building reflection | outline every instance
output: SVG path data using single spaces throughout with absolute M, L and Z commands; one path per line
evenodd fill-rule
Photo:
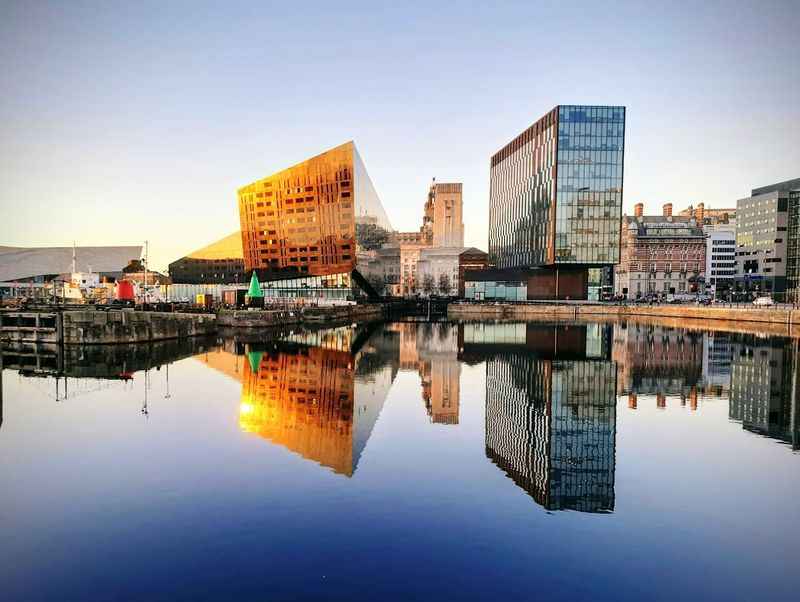
M 666 409 L 669 397 L 692 410 L 697 410 L 699 401 L 705 399 L 723 399 L 728 397 L 732 346 L 730 333 L 707 333 L 651 324 L 623 323 L 614 325 L 612 358 L 619 364 L 618 395 L 626 397 L 629 409 L 637 409 L 641 401 L 639 397 L 654 398 L 657 409 Z
M 634 401 L 640 396 L 655 396 L 659 407 L 665 403 L 666 396 L 679 396 L 683 402 L 688 399 L 696 400 L 702 377 L 703 337 L 701 333 L 645 324 L 627 323 L 614 326 L 613 358 L 619 364 L 618 395 L 630 395 Z
M 611 359 L 611 327 L 601 325 L 490 324 L 465 324 L 463 339 L 463 358 L 467 361 L 486 360 L 486 415 L 485 454 L 538 503 L 548 510 L 572 510 L 597 513 L 614 511 L 615 502 L 616 402 L 617 363 Z
M 800 449 L 800 412 L 798 408 L 798 388 L 800 384 L 797 373 L 798 357 L 798 340 L 777 337 L 765 338 L 752 335 L 738 335 L 733 342 L 733 359 L 731 369 L 729 415 L 730 419 L 740 422 L 745 430 L 788 443 L 794 451 Z
M 222 349 L 198 356 L 200 361 L 240 381 L 242 385 L 239 409 L 239 425 L 242 431 L 256 435 L 343 475 L 353 476 L 397 371 L 391 362 L 380 361 L 381 332 L 343 327 L 338 328 L 290 334 L 268 344 L 235 346 L 228 350 Z
M 461 364 L 458 357 L 459 349 L 459 340 L 464 327 L 449 323 L 409 322 L 392 324 L 386 327 L 397 334 L 399 369 L 415 371 L 419 374 L 421 385 L 421 398 L 431 424 L 457 425 L 459 421 Z
M 280 349 L 266 352 L 250 351 L 244 364 L 239 422 L 241 429 L 258 435 L 332 469 L 338 473 L 352 475 L 360 453 L 354 446 L 354 386 L 352 356 L 346 352 L 326 348 L 284 344 Z
M 798 415 L 798 356 L 796 339 L 741 333 L 695 331 L 649 324 L 623 323 L 614 326 L 613 357 L 619 366 L 617 394 L 626 398 L 629 410 L 637 410 L 644 400 L 663 410 L 673 401 L 694 411 L 702 400 L 728 401 L 729 419 L 742 423 L 744 430 L 790 444 L 794 450 L 800 448 L 800 419 Z

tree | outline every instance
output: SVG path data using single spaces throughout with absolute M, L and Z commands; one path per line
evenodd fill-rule
M 435 287 L 435 281 L 433 275 L 427 272 L 423 278 L 422 287 L 423 291 L 428 295 L 429 295 L 434 291 Z
M 375 290 L 380 296 L 385 294 L 386 283 L 384 279 L 381 275 L 377 274 L 369 274 L 366 278 L 369 283 Z
M 439 290 L 440 294 L 445 295 L 449 295 L 451 288 L 451 281 L 449 275 L 446 273 L 441 273 L 439 278 L 438 285 Z
M 389 232 L 376 224 L 366 223 L 356 223 L 356 239 L 359 246 L 366 250 L 375 250 L 381 248 L 383 244 L 389 240 Z

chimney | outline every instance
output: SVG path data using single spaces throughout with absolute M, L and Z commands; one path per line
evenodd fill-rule
M 666 217 L 671 217 L 672 215 L 672 211 L 673 207 L 672 203 L 665 203 L 663 206 L 663 216 Z
M 634 207 L 634 216 L 638 218 L 643 216 L 643 203 L 639 202 L 641 203 L 636 203 Z
M 704 215 L 704 203 L 700 202 L 697 206 L 696 210 L 695 211 L 695 217 L 699 225 L 703 223 Z

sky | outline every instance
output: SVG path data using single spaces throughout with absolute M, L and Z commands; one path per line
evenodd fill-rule
M 663 202 L 729 207 L 756 187 L 800 176 L 800 51 L 796 43 L 800 22 L 800 1 L 631 3 L 531 2 L 466 3 L 196 2 L 0 2 L 0 245 L 140 244 L 149 240 L 152 266 L 165 270 L 168 263 L 239 228 L 236 189 L 344 142 L 354 140 L 396 230 L 418 230 L 430 180 L 464 182 L 465 243 L 487 249 L 489 157 L 557 104 L 618 104 L 627 106 L 624 190 L 625 211 L 644 201 L 646 212 L 660 213 Z

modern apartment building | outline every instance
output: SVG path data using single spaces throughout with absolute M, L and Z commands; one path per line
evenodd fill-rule
M 736 238 L 736 291 L 750 296 L 769 295 L 780 301 L 785 300 L 787 288 L 787 251 L 789 236 L 789 201 L 791 196 L 796 200 L 795 191 L 800 190 L 800 178 L 763 187 L 752 189 L 751 196 L 737 201 Z
M 706 236 L 694 217 L 673 216 L 671 203 L 664 204 L 662 216 L 643 216 L 643 203 L 637 203 L 633 216 L 625 216 L 622 221 L 623 229 L 620 263 L 615 267 L 615 293 L 629 299 L 652 295 L 686 294 L 703 292 L 705 288 L 706 246 Z
M 515 281 L 523 272 L 527 298 L 587 298 L 589 281 L 599 281 L 602 268 L 619 262 L 620 224 L 622 213 L 625 107 L 559 105 L 549 112 L 496 153 L 490 160 L 489 258 L 500 270 L 510 270 Z
M 249 272 L 255 268 L 261 281 L 284 280 L 292 284 L 268 287 L 266 292 L 279 291 L 280 296 L 338 297 L 347 294 L 355 282 L 363 287 L 365 282 L 356 269 L 357 246 L 376 248 L 389 238 L 392 230 L 389 220 L 355 145 L 351 141 L 239 189 L 238 198 L 245 269 Z

